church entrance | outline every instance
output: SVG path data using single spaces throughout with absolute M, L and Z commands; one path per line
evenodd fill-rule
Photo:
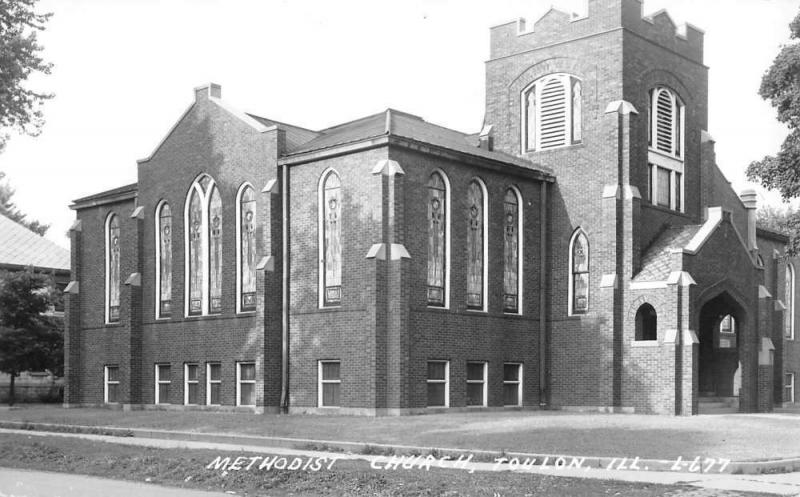
M 745 313 L 741 306 L 727 293 L 723 293 L 705 304 L 700 311 L 698 372 L 699 388 L 699 414 L 734 412 L 738 411 L 738 403 L 741 386 L 741 369 L 740 354 L 745 318 Z

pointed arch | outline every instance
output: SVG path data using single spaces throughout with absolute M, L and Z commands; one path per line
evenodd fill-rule
M 319 306 L 321 307 L 341 305 L 342 297 L 342 204 L 343 200 L 341 179 L 339 173 L 332 168 L 324 171 L 320 177 L 318 197 L 319 237 Z
M 156 319 L 171 317 L 172 307 L 172 259 L 173 255 L 172 250 L 173 231 L 172 226 L 172 213 L 169 203 L 165 200 L 161 200 L 157 205 L 154 216 L 155 252 L 155 305 L 155 315 Z
M 582 86 L 580 78 L 564 73 L 553 73 L 539 78 L 524 88 L 521 94 L 521 135 L 522 153 L 531 152 L 572 145 L 582 142 Z
M 507 187 L 504 198 L 504 220 L 503 224 L 504 232 L 503 236 L 504 242 L 503 258 L 504 262 L 503 283 L 504 290 L 503 301 L 503 311 L 509 313 L 522 314 L 523 290 L 523 207 L 522 196 L 518 188 L 514 185 Z
M 450 256 L 450 213 L 451 209 L 450 194 L 451 190 L 448 176 L 440 169 L 435 169 L 428 178 L 427 187 L 428 198 L 427 205 L 428 243 L 427 258 L 427 305 L 434 307 L 449 308 Z
M 569 304 L 568 302 L 569 315 L 581 315 L 588 312 L 590 299 L 589 283 L 590 255 L 590 249 L 588 237 L 584 230 L 580 227 L 575 230 L 570 240 L 569 247 Z
M 488 192 L 485 184 L 480 178 L 476 177 L 470 181 L 467 190 L 467 290 L 467 308 L 471 310 L 477 310 L 485 312 L 488 310 L 487 288 L 488 278 Z
M 795 335 L 795 269 L 793 264 L 787 260 L 786 267 L 784 297 L 785 295 L 784 328 L 784 337 L 793 341 Z
M 104 229 L 105 235 L 105 323 L 115 323 L 120 321 L 120 232 L 119 218 L 116 213 L 112 212 L 107 215 Z
M 236 231 L 237 248 L 236 252 L 237 262 L 236 266 L 237 312 L 247 312 L 256 310 L 256 277 L 257 249 L 256 230 L 258 221 L 255 188 L 247 181 L 239 187 L 236 198 Z
M 221 197 L 215 181 L 208 174 L 201 174 L 193 182 L 188 191 L 184 205 L 184 256 L 185 276 L 184 280 L 185 306 L 185 316 L 204 315 L 221 312 L 222 246 L 222 206 Z

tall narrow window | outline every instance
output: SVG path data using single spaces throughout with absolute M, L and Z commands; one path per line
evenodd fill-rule
M 201 195 L 197 188 L 193 188 L 189 202 L 187 230 L 188 231 L 189 255 L 188 259 L 189 273 L 188 281 L 189 285 L 188 295 L 189 299 L 188 314 L 193 315 L 203 314 L 203 291 L 205 270 L 204 255 L 203 213 Z
M 588 311 L 589 299 L 589 247 L 588 240 L 584 232 L 579 228 L 573 236 L 570 247 L 570 284 L 569 288 L 570 300 L 570 314 L 583 314 Z
M 341 242 L 342 228 L 342 191 L 340 178 L 336 172 L 331 171 L 324 177 L 321 202 L 323 238 L 321 275 L 322 274 L 323 305 L 341 305 L 342 291 L 341 283 L 342 273 L 342 246 Z
M 485 232 L 486 226 L 485 218 L 486 212 L 486 198 L 483 185 L 474 179 L 468 186 L 468 210 L 467 215 L 468 221 L 467 244 L 467 308 L 475 310 L 485 310 L 484 274 L 486 254 L 486 236 Z
M 504 406 L 522 406 L 522 364 L 516 363 L 505 363 L 503 371 L 503 392 Z
M 119 403 L 119 386 L 120 382 L 119 375 L 119 366 L 104 366 L 104 373 L 105 378 L 104 385 L 104 403 Z
M 114 323 L 119 321 L 120 299 L 120 230 L 118 216 L 112 213 L 107 217 L 106 225 L 106 323 Z
M 206 368 L 206 405 L 221 405 L 221 363 L 207 363 Z
M 222 309 L 222 208 L 221 198 L 218 189 L 215 184 L 212 188 L 209 204 L 209 245 L 210 249 L 209 282 L 209 313 L 220 313 Z
M 239 292 L 239 311 L 251 311 L 256 309 L 256 221 L 256 204 L 254 188 L 246 184 L 240 191 L 239 198 L 238 224 L 239 230 L 239 248 L 238 252 L 239 258 L 238 272 Z
M 525 89 L 522 94 L 522 152 L 538 151 L 580 143 L 582 139 L 582 85 L 579 79 L 566 74 L 552 74 L 539 79 Z
M 184 404 L 189 405 L 194 405 L 198 404 L 199 379 L 198 381 L 199 368 L 198 364 L 190 364 L 186 363 L 184 369 Z
M 685 113 L 684 106 L 680 98 L 670 89 L 663 87 L 656 87 L 650 91 L 648 136 L 649 140 L 648 163 L 650 178 L 649 190 L 653 193 L 649 199 L 653 204 L 672 209 L 680 212 L 684 211 L 683 179 L 684 169 L 683 151 L 684 117 Z
M 790 403 L 794 403 L 795 401 L 794 382 L 795 384 L 795 374 L 791 372 L 787 373 L 784 373 L 784 381 L 783 398 L 783 402 Z
M 172 216 L 170 207 L 168 203 L 162 201 L 156 211 L 156 248 L 157 252 L 156 261 L 156 279 L 157 297 L 156 308 L 157 318 L 161 318 L 170 317 L 172 309 Z
M 427 276 L 427 303 L 431 306 L 446 307 L 447 264 L 448 242 L 447 224 L 449 220 L 448 192 L 445 180 L 442 174 L 435 171 L 430 177 L 428 183 L 428 203 L 427 207 L 428 223 L 428 253 Z
M 785 283 L 785 306 L 786 308 L 784 312 L 785 326 L 785 338 L 790 340 L 794 339 L 795 315 L 795 272 L 793 264 L 791 262 L 787 262 L 786 266 Z
M 503 277 L 504 285 L 503 308 L 504 312 L 513 313 L 520 313 L 520 295 L 521 283 L 520 279 L 521 271 L 521 200 L 519 194 L 510 187 L 506 192 L 504 199 L 504 270 Z
M 170 403 L 171 368 L 169 364 L 155 364 L 155 404 L 166 404 Z
M 237 406 L 255 406 L 256 403 L 255 392 L 256 383 L 255 378 L 256 376 L 255 363 L 237 363 Z

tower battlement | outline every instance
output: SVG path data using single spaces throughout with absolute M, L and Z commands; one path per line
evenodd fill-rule
M 551 45 L 600 34 L 617 29 L 624 29 L 700 64 L 703 62 L 704 31 L 688 23 L 677 25 L 667 11 L 663 9 L 649 15 L 643 15 L 642 0 L 587 0 L 586 15 L 565 12 L 553 7 L 536 21 L 531 24 L 522 18 L 491 28 L 491 40 L 490 59 L 496 59 Z

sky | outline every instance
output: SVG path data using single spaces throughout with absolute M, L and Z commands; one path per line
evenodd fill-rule
M 76 198 L 136 181 L 136 160 L 147 157 L 193 100 L 193 88 L 212 81 L 221 84 L 223 99 L 248 112 L 317 130 L 393 107 L 420 116 L 428 121 L 467 132 L 478 132 L 484 116 L 484 62 L 488 59 L 489 27 L 522 17 L 534 22 L 553 5 L 568 11 L 585 12 L 585 0 L 260 0 L 40 0 L 38 10 L 54 14 L 40 38 L 44 58 L 54 64 L 52 75 L 32 79 L 33 87 L 56 94 L 44 107 L 46 123 L 39 137 L 13 135 L 0 159 L 0 168 L 16 191 L 14 201 L 29 217 L 52 225 L 47 237 L 68 248 L 66 232 L 76 216 L 67 206 Z M 677 24 L 688 22 L 705 30 L 705 64 L 710 67 L 709 98 L 709 131 L 716 141 L 717 162 L 737 191 L 747 187 L 744 171 L 750 162 L 777 151 L 788 131 L 775 120 L 775 112 L 757 93 L 761 77 L 788 38 L 788 24 L 800 8 L 800 0 L 644 0 L 645 15 L 666 8 Z M 779 204 L 777 195 L 764 193 L 761 202 Z

